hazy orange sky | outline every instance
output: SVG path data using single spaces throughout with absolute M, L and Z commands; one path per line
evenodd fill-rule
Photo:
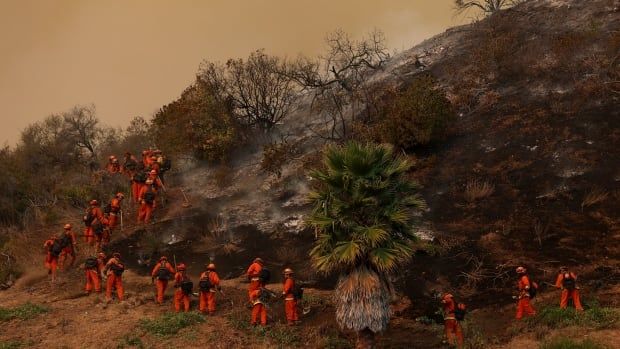
M 131 117 L 139 115 L 149 118 L 160 107 L 176 98 L 193 80 L 199 64 L 203 59 L 223 61 L 231 57 L 242 57 L 260 47 L 272 54 L 294 56 L 300 53 L 317 54 L 322 50 L 325 33 L 341 28 L 354 35 L 361 35 L 375 28 L 385 31 L 390 48 L 403 50 L 464 20 L 453 16 L 451 0 L 205 0 L 201 1 L 179 0 L 53 0 L 0 0 L 0 102 L 3 125 L 0 129 L 0 143 L 15 144 L 24 127 L 53 113 L 62 112 L 77 104 L 95 104 L 99 118 L 107 125 L 125 127 Z

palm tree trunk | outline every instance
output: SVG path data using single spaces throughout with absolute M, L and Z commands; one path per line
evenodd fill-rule
M 371 349 L 375 348 L 375 345 L 374 332 L 373 332 L 367 328 L 357 333 L 357 338 L 356 349 Z

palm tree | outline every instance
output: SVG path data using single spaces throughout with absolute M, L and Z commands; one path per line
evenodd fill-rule
M 313 191 L 309 196 L 314 209 L 305 222 L 317 231 L 317 239 L 310 253 L 314 266 L 322 273 L 339 272 L 340 276 L 335 292 L 336 318 L 341 327 L 356 331 L 358 335 L 357 348 L 372 348 L 374 344 L 374 334 L 386 330 L 391 314 L 390 306 L 391 288 L 389 277 L 397 268 L 410 260 L 417 239 L 414 231 L 415 213 L 426 205 L 417 193 L 417 185 L 405 176 L 412 164 L 404 157 L 395 155 L 391 146 L 370 144 L 364 145 L 352 142 L 342 146 L 331 146 L 326 149 L 323 160 L 325 168 L 311 172 Z

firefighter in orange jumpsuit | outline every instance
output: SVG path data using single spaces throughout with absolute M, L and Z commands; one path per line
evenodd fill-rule
M 69 266 L 73 266 L 76 258 L 77 244 L 76 237 L 72 230 L 72 224 L 64 224 L 64 233 L 60 240 L 61 240 L 63 249 L 59 259 L 59 264 L 61 269 L 64 269 L 64 263 L 67 258 L 67 256 L 71 256 L 71 261 Z
M 151 171 L 155 171 L 156 174 L 159 174 L 160 170 L 160 165 L 157 160 L 158 159 L 157 156 L 151 156 L 150 160 L 150 164 L 148 168 Z
M 102 292 L 101 291 L 101 277 L 100 273 L 101 267 L 102 262 L 100 258 L 96 257 L 90 257 L 86 259 L 84 264 L 85 276 L 86 279 L 85 292 L 88 293 L 92 292 L 93 290 L 98 293 Z
M 168 261 L 166 256 L 162 256 L 152 270 L 151 276 L 156 285 L 156 300 L 159 305 L 163 304 L 165 291 L 167 287 L 168 282 L 172 277 L 175 273 L 173 266 Z
M 443 296 L 441 301 L 443 305 L 444 311 L 444 325 L 446 338 L 449 345 L 454 345 L 458 347 L 463 347 L 463 335 L 461 326 L 455 316 L 456 305 L 454 301 L 453 296 L 449 293 L 443 294 Z
M 110 209 L 108 227 L 109 225 L 110 232 L 114 230 L 119 219 L 121 212 L 121 205 L 124 198 L 124 194 L 120 192 L 115 195 L 115 197 L 111 200 L 110 205 Z
M 101 279 L 103 278 L 104 272 L 103 273 L 106 263 L 106 258 L 107 258 L 104 252 L 99 252 L 97 256 L 98 268 L 98 274 Z
M 90 206 L 85 215 L 83 219 L 86 227 L 84 235 L 87 243 L 91 245 L 96 241 L 95 230 L 98 226 L 107 222 L 101 209 L 99 206 L 98 201 L 94 199 L 90 201 Z
M 283 272 L 285 281 L 284 282 L 282 295 L 284 299 L 285 305 L 285 313 L 288 325 L 291 326 L 296 324 L 299 320 L 298 312 L 297 307 L 297 300 L 294 295 L 295 283 L 293 276 L 293 269 L 287 268 Z
M 139 195 L 141 190 L 145 185 L 145 183 L 147 176 L 144 172 L 140 170 L 136 170 L 136 172 L 132 175 L 131 180 L 131 187 L 132 195 L 134 203 L 139 204 L 140 202 Z
M 145 168 L 148 168 L 150 165 L 151 160 L 152 152 L 151 150 L 144 150 L 142 153 L 142 158 L 143 164 Z
M 215 293 L 221 289 L 220 284 L 220 279 L 217 273 L 215 264 L 211 263 L 206 266 L 207 270 L 200 275 L 200 284 L 199 282 L 200 289 L 199 310 L 203 313 L 208 312 L 209 315 L 214 315 L 216 308 L 216 304 Z
M 561 267 L 554 286 L 562 290 L 561 295 L 560 308 L 564 309 L 567 307 L 569 299 L 572 299 L 574 307 L 578 311 L 584 311 L 580 301 L 579 289 L 576 285 L 577 277 L 575 273 L 569 271 L 567 267 Z
M 175 281 L 174 286 L 176 289 L 174 296 L 174 307 L 176 312 L 180 312 L 182 304 L 183 306 L 184 312 L 188 312 L 190 308 L 190 301 L 191 291 L 184 290 L 185 286 L 184 285 L 192 282 L 189 278 L 186 273 L 186 265 L 182 263 L 177 266 L 177 272 L 174 277 Z
M 117 288 L 116 289 L 117 294 L 119 302 L 123 300 L 124 292 L 122 281 L 122 274 L 124 271 L 124 266 L 121 261 L 121 257 L 120 253 L 113 253 L 113 257 L 109 259 L 104 268 L 103 273 L 107 276 L 106 285 L 106 299 L 108 302 L 111 301 L 113 288 Z
M 160 189 L 164 191 L 165 193 L 165 187 L 162 182 L 158 175 L 158 172 L 155 170 L 150 170 L 148 174 L 148 179 L 150 179 L 153 183 L 153 187 L 158 193 Z
M 533 287 L 526 273 L 528 271 L 523 267 L 521 266 L 516 269 L 517 274 L 519 275 L 518 286 L 519 294 L 517 298 L 518 300 L 517 306 L 516 319 L 519 320 L 523 317 L 524 313 L 527 316 L 533 316 L 537 313 L 530 303 L 530 288 Z
M 44 242 L 43 246 L 46 250 L 45 266 L 51 276 L 51 281 L 55 282 L 57 274 L 58 263 L 58 259 L 60 254 L 62 250 L 59 240 L 56 235 L 51 235 L 49 239 Z
M 117 158 L 113 155 L 112 154 L 109 158 L 109 159 L 108 163 L 106 167 L 107 171 L 111 174 L 119 173 L 121 169 Z
M 143 223 L 148 224 L 150 221 L 151 216 L 154 209 L 156 198 L 156 191 L 153 187 L 153 183 L 151 179 L 147 179 L 145 186 L 141 188 L 139 195 L 140 201 L 140 208 L 138 212 L 137 224 Z
M 137 159 L 129 152 L 125 152 L 124 162 L 121 169 L 121 170 L 130 180 L 134 174 L 137 168 Z
M 259 277 L 264 264 L 263 260 L 260 258 L 256 258 L 253 262 L 249 267 L 247 271 L 247 276 L 250 282 L 248 292 L 250 300 L 252 302 L 252 292 L 261 288 L 264 287 L 264 284 Z
M 265 291 L 261 288 L 250 291 L 250 300 L 252 304 L 251 321 L 251 325 L 256 326 L 260 320 L 261 326 L 266 326 L 267 322 L 267 309 L 262 296 Z

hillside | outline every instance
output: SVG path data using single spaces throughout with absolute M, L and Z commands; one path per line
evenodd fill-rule
M 430 73 L 445 91 L 458 116 L 445 140 L 409 149 L 406 154 L 416 163 L 410 175 L 423 185 L 422 194 L 428 205 L 419 234 L 424 243 L 407 267 L 394 277 L 397 297 L 390 329 L 379 338 L 379 348 L 441 348 L 442 327 L 418 320 L 432 317 L 437 309 L 433 291 L 450 291 L 467 303 L 471 311 L 465 326 L 469 348 L 534 348 L 544 340 L 567 334 L 561 324 L 513 323 L 514 268 L 525 264 L 544 289 L 534 305 L 540 309 L 557 303 L 558 293 L 542 284 L 554 282 L 558 267 L 566 264 L 578 273 L 587 305 L 592 309 L 620 309 L 620 248 L 620 16 L 611 0 L 532 0 L 472 24 L 451 29 L 391 58 L 370 80 L 377 84 L 407 86 L 420 77 Z M 317 165 L 324 141 L 308 131 L 310 126 L 323 126 L 322 116 L 311 110 L 309 95 L 278 128 L 296 152 L 283 163 L 279 174 L 266 173 L 262 164 L 264 139 L 238 149 L 228 165 L 206 165 L 201 161 L 179 159 L 170 181 L 168 202 L 151 228 L 135 230 L 131 223 L 122 235 L 114 237 L 112 249 L 121 252 L 128 263 L 127 302 L 105 306 L 98 297 L 81 295 L 82 272 L 77 269 L 61 274 L 60 284 L 50 285 L 41 266 L 42 257 L 32 251 L 16 256 L 26 272 L 13 287 L 0 292 L 0 307 L 13 307 L 29 302 L 46 305 L 47 313 L 7 321 L 0 336 L 0 348 L 14 346 L 86 348 L 143 347 L 298 347 L 349 348 L 355 334 L 337 330 L 331 297 L 336 277 L 317 274 L 308 264 L 308 254 L 316 234 L 302 224 L 310 209 L 306 200 L 309 189 L 308 169 Z M 189 272 L 196 275 L 208 260 L 216 261 L 227 298 L 219 301 L 221 314 L 181 330 L 177 335 L 160 337 L 140 324 L 143 319 L 154 319 L 172 308 L 153 305 L 147 263 L 158 253 L 166 253 L 188 263 Z M 246 285 L 241 275 L 254 256 L 261 256 L 274 271 L 290 265 L 307 287 L 306 301 L 311 311 L 302 317 L 302 327 L 290 329 L 284 326 L 279 302 L 272 308 L 277 324 L 266 331 L 248 329 L 249 310 L 244 307 Z M 590 338 L 611 348 L 618 348 L 618 317 L 607 315 L 568 328 L 572 339 Z M 22 233 L 29 244 L 42 239 L 45 232 Z M 180 187 L 187 193 L 191 207 L 183 208 Z M 280 284 L 270 286 L 279 292 Z

